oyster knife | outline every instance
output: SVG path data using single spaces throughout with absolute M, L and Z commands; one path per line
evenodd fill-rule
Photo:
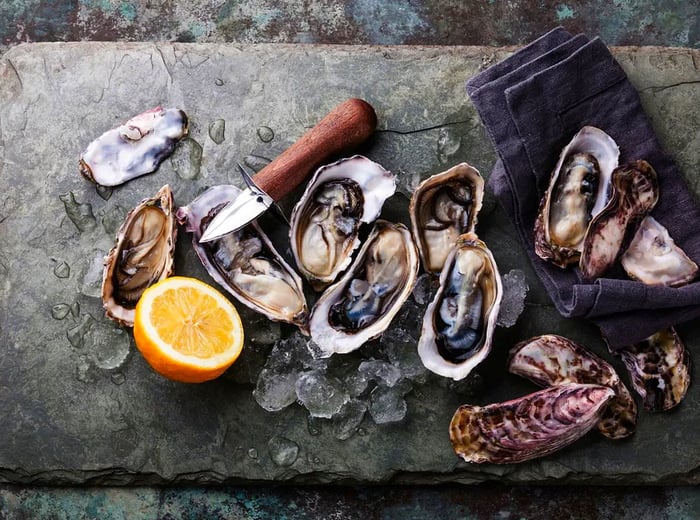
M 239 163 L 238 167 L 248 187 L 229 203 L 212 219 L 199 241 L 207 242 L 240 229 L 271 208 L 284 218 L 284 214 L 275 203 L 292 191 L 329 157 L 345 152 L 349 149 L 360 145 L 375 131 L 377 120 L 373 107 L 364 100 L 352 98 L 337 106 L 315 126 L 259 172 L 251 177 Z

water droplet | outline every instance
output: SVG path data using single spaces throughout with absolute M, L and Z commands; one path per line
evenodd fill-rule
M 437 147 L 437 153 L 439 161 L 443 164 L 447 163 L 450 159 L 450 157 L 457 153 L 461 146 L 461 136 L 451 128 L 441 128 L 439 132 Z
M 120 367 L 126 359 L 130 350 L 130 344 L 128 335 L 123 328 L 110 321 L 104 320 L 95 322 L 85 337 L 84 343 L 86 347 L 86 351 L 91 359 L 98 368 L 110 370 Z
M 69 314 L 70 310 L 70 305 L 63 303 L 54 305 L 51 309 L 51 314 L 54 319 L 61 320 L 65 318 Z
M 88 264 L 83 269 L 83 276 L 80 291 L 84 295 L 96 298 L 101 298 L 101 289 L 105 255 L 104 251 L 94 250 L 91 257 L 89 257 Z
M 170 159 L 173 168 L 181 179 L 188 180 L 196 179 L 199 175 L 200 171 L 202 156 L 202 147 L 198 142 L 190 138 L 186 138 L 179 143 L 177 152 L 172 155 Z
M 90 314 L 85 314 L 80 323 L 66 331 L 67 338 L 69 342 L 74 348 L 79 349 L 83 347 L 85 343 L 85 337 L 94 324 L 95 320 Z
M 74 317 L 78 317 L 80 314 L 80 306 L 79 302 L 75 301 L 71 306 L 70 309 L 71 313 Z
M 363 428 L 361 427 L 357 429 L 357 434 L 360 436 L 365 436 L 367 435 L 367 431 Z
M 257 134 L 261 141 L 266 143 L 272 141 L 274 138 L 274 131 L 270 127 L 266 126 L 262 126 L 257 129 Z
M 313 436 L 317 436 L 321 434 L 322 430 L 322 419 L 309 415 L 307 421 L 307 427 L 309 434 Z
M 111 381 L 116 385 L 121 385 L 125 382 L 126 378 L 125 374 L 121 372 L 116 372 L 111 375 Z
M 105 231 L 108 235 L 112 236 L 116 235 L 117 231 L 125 220 L 127 212 L 124 208 L 116 204 L 115 206 L 107 210 L 102 218 L 102 224 Z
M 284 467 L 291 466 L 296 460 L 298 456 L 299 447 L 295 442 L 280 436 L 275 436 L 270 439 L 268 443 L 268 451 L 274 463 Z
M 63 279 L 70 277 L 70 267 L 64 260 L 55 266 L 53 271 L 56 277 Z
M 269 164 L 272 161 L 269 159 L 264 157 L 250 154 L 252 155 L 247 155 L 244 159 L 244 163 L 249 167 L 256 171 L 260 170 Z
M 252 459 L 257 459 L 258 457 L 258 452 L 256 448 L 250 448 L 247 452 L 248 457 L 249 457 Z
M 64 203 L 65 210 L 67 215 L 80 232 L 89 231 L 94 230 L 97 224 L 92 210 L 92 206 L 88 203 L 78 203 L 73 192 L 70 192 L 66 194 L 59 195 L 59 199 Z
M 106 201 L 107 200 L 111 197 L 113 192 L 113 188 L 107 186 L 97 185 L 96 187 L 96 191 L 101 198 Z
M 224 85 L 224 81 L 222 79 L 218 78 L 213 82 L 218 86 L 222 86 Z
M 209 129 L 209 135 L 212 140 L 217 144 L 221 144 L 225 139 L 225 120 L 221 119 L 217 119 L 210 124 Z

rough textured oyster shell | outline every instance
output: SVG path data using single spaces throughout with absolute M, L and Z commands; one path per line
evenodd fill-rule
M 177 209 L 177 219 L 193 237 L 193 246 L 203 265 L 214 280 L 241 303 L 275 321 L 292 323 L 308 334 L 307 323 L 308 311 L 300 277 L 278 253 L 265 233 L 253 222 L 241 229 L 210 242 L 200 244 L 199 240 L 211 220 L 225 204 L 234 199 L 241 191 L 233 185 L 220 185 L 208 189 L 188 205 Z
M 596 384 L 609 387 L 616 392 L 606 408 L 598 425 L 599 431 L 608 438 L 618 439 L 627 437 L 636 431 L 637 413 L 637 406 L 629 391 L 611 365 L 596 355 L 575 342 L 558 335 L 542 335 L 520 342 L 511 349 L 508 362 L 508 370 L 512 373 L 526 378 L 541 386 L 551 386 L 569 383 Z
M 665 227 L 649 215 L 643 220 L 632 241 L 620 259 L 623 267 L 629 276 L 648 285 L 662 285 L 677 287 L 692 281 L 698 275 L 698 267 L 673 240 Z
M 461 163 L 446 171 L 427 178 L 418 186 L 412 195 L 409 209 L 413 236 L 420 253 L 424 269 L 429 272 L 437 273 L 441 271 L 448 255 L 460 235 L 475 231 L 478 213 L 482 206 L 484 182 L 478 170 L 466 163 Z
M 103 186 L 115 186 L 136 177 L 150 173 L 156 170 L 162 161 L 172 153 L 177 142 L 188 133 L 188 118 L 182 110 L 157 107 L 135 116 L 122 125 L 106 132 L 89 144 L 79 161 L 79 172 L 89 180 Z
M 690 360 L 689 355 L 675 329 L 670 328 L 656 333 L 644 341 L 617 351 L 630 375 L 633 387 L 642 399 L 644 408 L 649 411 L 663 411 L 668 410 L 678 405 L 684 397 L 690 384 Z
M 657 203 L 659 195 L 659 187 L 656 173 L 649 163 L 642 159 L 617 168 L 613 173 L 611 198 L 603 210 L 594 217 L 589 226 L 580 259 L 579 266 L 585 279 L 594 280 L 604 274 L 614 264 L 630 242 L 642 221 Z
M 394 224 L 379 219 L 353 263 L 340 280 L 326 290 L 321 296 L 313 309 L 309 324 L 312 338 L 324 354 L 345 353 L 355 350 L 368 341 L 377 337 L 385 330 L 410 294 L 416 281 L 419 265 L 418 252 L 412 240 L 410 232 L 403 224 Z
M 358 232 L 361 224 L 373 222 L 379 215 L 385 200 L 395 193 L 396 185 L 395 177 L 378 164 L 362 156 L 356 155 L 319 168 L 309 182 L 304 193 L 292 212 L 290 223 L 290 239 L 292 251 L 301 274 L 308 279 L 314 289 L 321 290 L 334 281 L 341 272 L 350 264 L 354 250 L 359 246 Z
M 172 274 L 174 266 L 174 254 L 177 228 L 173 211 L 173 196 L 169 185 L 164 185 L 154 197 L 145 199 L 129 212 L 117 233 L 115 245 L 105 259 L 102 287 L 102 300 L 107 316 L 125 326 L 133 326 L 136 303 L 147 287 Z
M 467 462 L 482 463 L 512 463 L 526 461 L 552 453 L 570 444 L 584 435 L 599 421 L 605 407 L 614 394 L 612 389 L 605 386 L 571 383 L 551 387 L 511 401 L 481 406 L 464 405 L 459 407 L 453 417 L 449 428 L 451 442 L 456 453 Z
M 440 285 L 433 299 L 426 308 L 418 348 L 419 355 L 426 368 L 439 375 L 459 380 L 467 376 L 490 352 L 493 333 L 496 326 L 503 291 L 501 278 L 495 261 L 489 249 L 474 233 L 467 233 L 460 237 L 447 258 L 439 280 Z
M 588 226 L 592 218 L 600 212 L 608 200 L 610 180 L 613 170 L 618 166 L 619 148 L 613 139 L 600 129 L 586 125 L 577 133 L 563 150 L 552 173 L 548 187 L 541 201 L 534 229 L 535 237 L 535 251 L 539 257 L 561 267 L 577 262 L 579 258 Z

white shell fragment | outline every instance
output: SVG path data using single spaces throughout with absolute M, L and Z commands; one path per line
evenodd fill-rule
M 308 279 L 314 289 L 321 290 L 334 281 L 341 272 L 345 270 L 352 260 L 352 254 L 359 245 L 358 233 L 361 223 L 372 223 L 379 215 L 385 201 L 394 194 L 396 187 L 395 176 L 378 164 L 362 156 L 356 155 L 319 168 L 309 182 L 304 193 L 292 212 L 290 223 L 290 239 L 292 251 L 301 274 Z
M 121 184 L 129 180 L 155 171 L 163 160 L 172 153 L 177 142 L 188 133 L 188 118 L 182 110 L 173 108 L 167 109 L 158 107 L 135 116 L 119 127 L 109 130 L 90 143 L 80 159 L 79 166 L 80 173 L 90 181 L 103 186 L 113 186 Z

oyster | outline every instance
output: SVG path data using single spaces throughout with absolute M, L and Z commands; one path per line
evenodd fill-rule
M 642 221 L 657 203 L 659 195 L 659 187 L 656 173 L 649 163 L 642 159 L 614 169 L 612 180 L 612 194 L 607 206 L 590 222 L 580 259 L 579 265 L 584 279 L 593 280 L 603 275 L 614 264 L 630 242 Z
M 648 285 L 662 285 L 677 287 L 690 282 L 698 275 L 698 265 L 690 259 L 681 248 L 676 245 L 665 227 L 650 215 L 643 220 L 632 241 L 627 249 L 621 257 L 621 264 L 629 276 Z
M 689 355 L 675 329 L 670 328 L 656 333 L 644 341 L 617 351 L 630 375 L 633 387 L 641 397 L 645 409 L 651 411 L 663 411 L 671 409 L 680 403 L 684 397 L 690 384 L 690 360 Z
M 373 222 L 379 215 L 385 200 L 395 193 L 395 177 L 378 164 L 364 157 L 357 155 L 319 168 L 309 182 L 303 195 L 293 210 L 290 222 L 290 239 L 292 251 L 301 274 L 308 279 L 314 289 L 321 290 L 334 281 L 341 272 L 350 264 L 354 250 L 359 246 L 358 232 L 361 224 Z
M 121 184 L 133 178 L 150 173 L 156 170 L 162 161 L 172 153 L 177 142 L 188 133 L 188 118 L 181 109 L 165 109 L 158 107 L 135 116 L 122 125 L 106 132 L 89 144 L 79 161 L 79 171 L 87 179 L 101 186 L 113 186 Z
M 105 260 L 101 293 L 104 308 L 108 317 L 126 326 L 133 326 L 136 304 L 146 288 L 158 281 L 171 275 L 174 268 L 174 254 L 177 228 L 173 211 L 173 196 L 169 185 L 164 185 L 154 197 L 145 199 L 129 212 L 117 233 L 115 246 L 111 249 Z
M 253 222 L 241 229 L 210 242 L 200 243 L 199 239 L 207 226 L 222 207 L 241 192 L 233 185 L 220 185 L 208 189 L 189 204 L 178 209 L 176 215 L 178 220 L 193 237 L 193 246 L 202 263 L 212 278 L 241 303 L 275 321 L 287 322 L 298 326 L 304 334 L 308 334 L 307 322 L 308 312 L 300 277 L 282 258 L 257 223 Z
M 440 276 L 440 285 L 433 299 L 426 308 L 418 348 L 419 355 L 425 367 L 439 375 L 459 380 L 467 376 L 473 368 L 485 358 L 490 351 L 493 333 L 496 325 L 503 291 L 500 275 L 493 256 L 485 244 L 471 232 L 460 237 L 448 257 Z
M 519 343 L 509 352 L 508 370 L 512 373 L 526 378 L 541 386 L 551 386 L 569 383 L 597 384 L 611 388 L 615 393 L 602 415 L 598 428 L 603 435 L 612 439 L 624 438 L 635 432 L 637 417 L 637 406 L 629 391 L 620 379 L 613 367 L 608 363 L 583 347 L 565 337 L 554 335 L 541 335 Z
M 549 454 L 570 444 L 584 435 L 599 421 L 605 407 L 614 394 L 613 389 L 603 386 L 586 384 L 571 383 L 547 388 L 511 401 L 483 406 L 464 405 L 459 407 L 452 418 L 449 430 L 451 442 L 456 453 L 467 462 L 482 463 L 513 463 L 529 460 Z
M 409 209 L 412 227 L 413 236 L 420 253 L 424 269 L 429 272 L 437 273 L 441 271 L 447 257 L 460 235 L 469 232 L 474 232 L 477 220 L 477 215 L 482 205 L 484 186 L 484 182 L 478 170 L 466 163 L 461 163 L 446 171 L 432 176 L 425 180 L 417 187 L 412 196 Z
M 419 266 L 418 252 L 411 238 L 410 231 L 402 224 L 394 224 L 379 219 L 353 263 L 340 280 L 326 290 L 315 304 L 310 320 L 311 337 L 325 355 L 354 351 L 368 341 L 377 337 L 385 330 L 410 294 L 415 283 Z
M 589 224 L 592 218 L 604 208 L 609 196 L 609 186 L 613 170 L 618 166 L 619 148 L 613 139 L 600 129 L 586 125 L 577 133 L 563 150 L 551 176 L 548 188 L 541 201 L 534 229 L 535 237 L 535 251 L 539 257 L 563 268 L 578 261 Z

